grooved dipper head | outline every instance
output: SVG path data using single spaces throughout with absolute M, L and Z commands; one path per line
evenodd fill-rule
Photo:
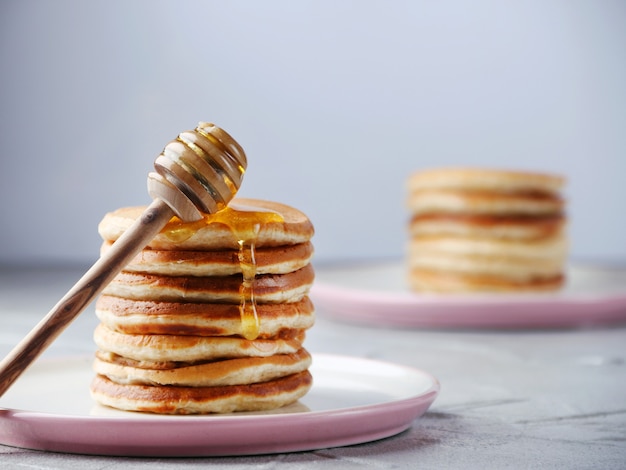
M 157 158 L 154 165 L 156 171 L 148 174 L 148 192 L 153 199 L 160 199 L 168 205 L 181 220 L 188 221 L 200 220 L 205 213 L 214 213 L 224 208 L 239 190 L 247 165 L 246 155 L 241 146 L 225 131 L 211 123 L 200 122 L 194 130 L 181 132 L 178 137 L 167 144 L 162 152 Z

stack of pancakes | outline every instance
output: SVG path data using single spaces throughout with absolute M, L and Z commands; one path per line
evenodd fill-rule
M 315 275 L 311 264 L 313 225 L 301 211 L 279 203 L 242 198 L 233 200 L 227 208 L 198 222 L 186 223 L 174 218 L 165 228 L 105 289 L 95 305 L 100 322 L 93 335 L 98 348 L 94 364 L 96 375 L 91 386 L 92 397 L 99 403 L 119 409 L 169 414 L 217 413 L 274 409 L 295 402 L 309 390 L 313 379 L 308 370 L 312 359 L 303 346 L 306 330 L 314 324 L 314 308 L 308 296 Z M 102 250 L 106 251 L 143 211 L 144 207 L 132 207 L 106 214 L 98 229 L 104 241 Z
M 408 259 L 410 287 L 415 291 L 432 292 L 494 292 L 549 291 L 559 289 L 564 283 L 564 267 L 567 255 L 566 218 L 561 191 L 565 181 L 557 175 L 525 172 L 464 168 L 442 168 L 413 173 L 408 181 L 409 196 L 408 205 L 411 215 Z

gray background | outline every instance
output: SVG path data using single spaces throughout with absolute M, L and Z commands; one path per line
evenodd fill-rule
M 149 203 L 145 180 L 157 154 L 168 141 L 200 120 L 213 121 L 231 133 L 246 149 L 250 164 L 240 195 L 277 200 L 298 207 L 309 215 L 316 227 L 317 261 L 403 256 L 406 239 L 405 179 L 415 169 L 448 165 L 483 165 L 564 173 L 567 178 L 572 258 L 626 259 L 626 184 L 626 2 L 620 1 L 324 1 L 169 1 L 3 1 L 0 5 L 0 159 L 0 264 L 25 264 L 94 261 L 100 242 L 95 228 L 104 213 L 117 207 Z

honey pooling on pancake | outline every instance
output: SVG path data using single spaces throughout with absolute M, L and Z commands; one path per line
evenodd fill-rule
M 254 340 L 259 336 L 260 325 L 257 313 L 254 289 L 254 282 L 256 275 L 255 243 L 262 224 L 279 223 L 285 221 L 279 213 L 260 208 L 249 206 L 238 206 L 233 204 L 218 212 L 206 215 L 198 221 L 192 222 L 184 222 L 175 216 L 161 232 L 174 242 L 181 242 L 193 236 L 197 231 L 205 226 L 215 223 L 226 225 L 232 233 L 238 245 L 238 258 L 242 276 L 242 282 L 239 290 L 240 296 L 240 311 L 242 330 L 242 335 L 249 340 Z

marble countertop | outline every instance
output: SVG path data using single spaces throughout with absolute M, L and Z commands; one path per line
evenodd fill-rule
M 100 468 L 193 469 L 198 468 L 233 469 L 316 468 L 320 469 L 481 468 L 526 468 L 617 469 L 626 467 L 626 324 L 617 324 L 604 327 L 513 331 L 415 329 L 367 326 L 339 321 L 318 307 L 316 324 L 307 336 L 306 348 L 313 353 L 337 354 L 377 359 L 418 368 L 433 374 L 441 383 L 440 395 L 425 415 L 417 419 L 408 430 L 383 440 L 351 446 L 272 455 L 207 458 L 137 458 L 75 455 L 37 451 L 0 445 L 1 467 L 50 469 Z M 0 268 L 0 356 L 8 353 L 84 272 L 83 268 Z M 94 350 L 92 332 L 98 322 L 90 306 L 44 353 L 44 357 L 92 354 Z

